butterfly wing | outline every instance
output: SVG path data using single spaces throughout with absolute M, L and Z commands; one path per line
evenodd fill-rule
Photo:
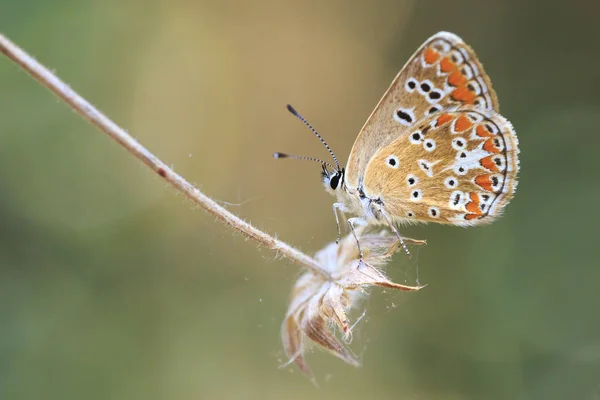
M 500 215 L 503 208 L 512 198 L 517 185 L 518 162 L 518 142 L 516 134 L 510 122 L 496 112 L 471 106 L 464 106 L 425 117 L 419 121 L 408 131 L 373 156 L 366 169 L 364 180 L 364 192 L 369 198 L 382 199 L 384 212 L 393 218 L 418 222 L 434 222 L 468 226 L 491 222 Z
M 377 150 L 389 144 L 421 118 L 449 107 L 465 104 L 471 104 L 484 109 L 492 109 L 498 111 L 498 101 L 489 78 L 485 73 L 473 50 L 454 34 L 445 32 L 439 32 L 427 40 L 408 61 L 396 77 L 361 130 L 352 148 L 346 170 L 346 185 L 352 189 L 357 188 L 363 175 L 368 162 Z

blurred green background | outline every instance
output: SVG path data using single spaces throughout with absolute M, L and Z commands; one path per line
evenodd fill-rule
M 321 188 L 318 165 L 272 160 L 275 150 L 327 157 L 324 148 L 284 108 L 291 102 L 318 128 L 344 162 L 357 133 L 399 68 L 424 40 L 441 29 L 455 32 L 476 49 L 499 94 L 503 114 L 512 121 L 520 137 L 522 173 L 519 188 L 503 219 L 485 228 L 465 229 L 430 225 L 405 229 L 406 235 L 429 240 L 414 261 L 397 254 L 387 272 L 399 281 L 428 283 L 420 293 L 386 293 L 374 288 L 351 347 L 365 364 L 357 370 L 320 351 L 307 355 L 321 387 L 317 389 L 293 367 L 277 369 L 284 359 L 278 332 L 298 269 L 221 225 L 168 187 L 165 183 L 4 58 L 0 58 L 0 398 L 5 399 L 490 399 L 600 399 L 599 179 L 600 7 L 597 2 L 449 1 L 292 2 L 244 1 L 0 0 L 0 30 L 50 68 L 184 176 L 214 198 L 234 204 L 229 209 L 311 254 L 336 237 L 330 196 Z

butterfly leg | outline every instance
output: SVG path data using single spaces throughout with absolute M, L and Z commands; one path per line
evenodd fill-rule
M 361 248 L 359 239 L 355 229 L 356 226 L 361 226 L 366 225 L 367 221 L 363 218 L 355 217 L 347 220 L 348 224 L 355 239 L 358 248 L 359 254 L 359 268 L 363 262 L 363 253 Z
M 396 235 L 398 237 L 400 245 L 409 259 L 411 258 L 411 254 L 404 241 L 397 229 L 393 224 L 389 217 L 388 216 L 381 207 L 380 209 L 379 207 L 379 213 L 383 216 L 386 221 L 388 225 Z
M 339 221 L 338 211 L 342 212 L 343 215 L 344 211 L 344 207 L 345 208 L 343 203 L 334 203 L 333 205 L 333 209 L 336 221 L 337 231 L 336 245 L 337 243 L 338 245 L 341 239 L 341 229 Z

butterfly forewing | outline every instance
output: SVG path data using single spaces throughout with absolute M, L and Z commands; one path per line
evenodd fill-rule
M 490 82 L 473 50 L 454 34 L 445 32 L 439 32 L 426 41 L 409 60 L 396 77 L 363 127 L 354 144 L 348 162 L 346 172 L 346 185 L 352 189 L 357 188 L 364 174 L 367 164 L 376 151 L 389 144 L 405 131 L 409 129 L 420 119 L 448 108 L 468 104 L 484 109 L 498 110 L 498 102 Z
M 364 179 L 364 192 L 369 198 L 381 199 L 384 205 L 384 211 L 395 219 L 444 223 L 467 226 L 490 222 L 500 215 L 503 208 L 511 199 L 516 188 L 518 168 L 518 141 L 512 125 L 497 112 L 472 106 L 462 106 L 451 111 L 446 110 L 423 118 L 390 144 L 380 150 L 373 156 L 366 169 Z

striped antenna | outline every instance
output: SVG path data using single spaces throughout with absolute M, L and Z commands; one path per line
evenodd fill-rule
M 325 161 L 312 157 L 293 155 L 286 154 L 286 153 L 277 152 L 273 154 L 274 159 L 275 158 L 284 158 L 297 159 L 317 162 L 323 165 L 323 166 L 327 166 L 333 170 L 335 170 L 335 167 L 331 164 Z
M 287 107 L 288 111 L 294 115 L 304 123 L 319 139 L 327 149 L 331 155 L 337 167 L 336 170 L 341 172 L 341 168 L 337 159 L 335 155 L 325 140 L 321 136 L 302 115 L 299 114 L 292 106 L 288 104 Z

